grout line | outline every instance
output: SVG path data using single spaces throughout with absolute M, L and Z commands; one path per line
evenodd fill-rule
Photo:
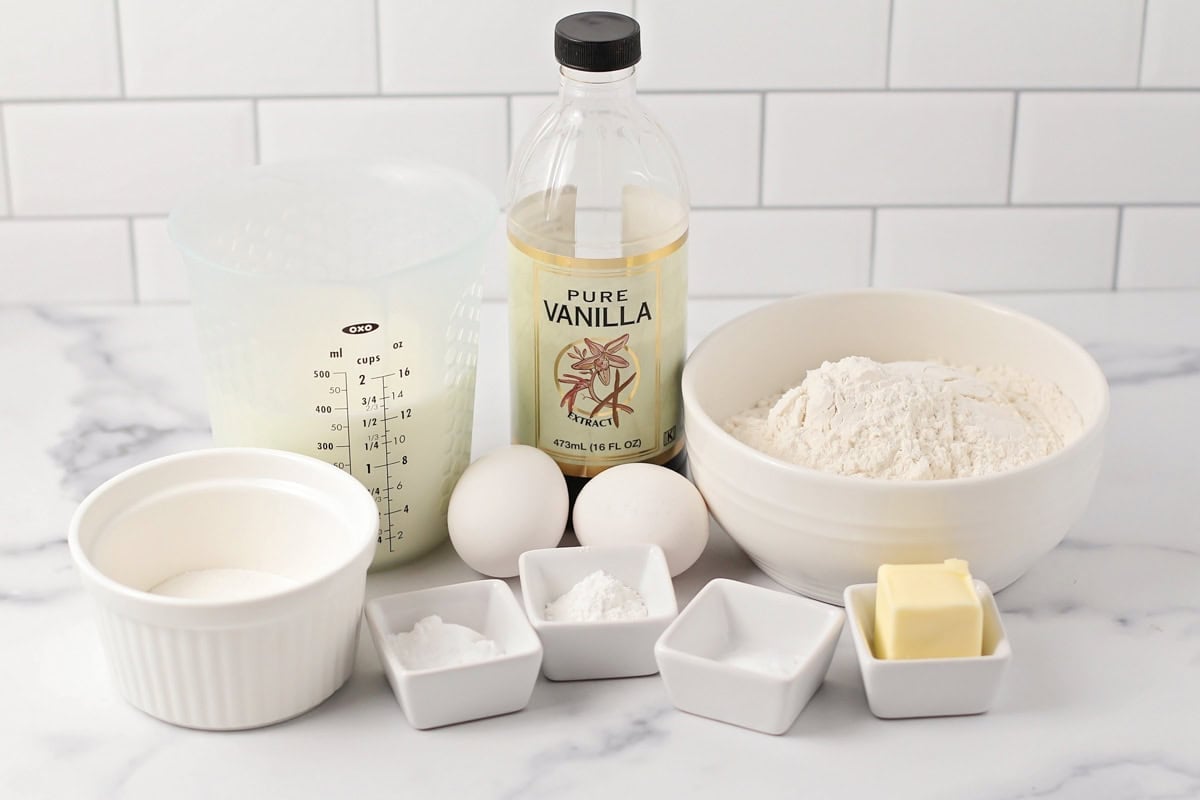
M 942 289 L 957 294 L 978 296 L 1013 295 L 1087 295 L 1112 296 L 1112 290 L 1107 287 L 1059 287 L 1054 289 L 1013 288 L 1009 289 Z M 789 294 L 770 293 L 741 295 L 725 294 L 696 294 L 688 296 L 688 302 L 750 302 L 780 300 Z M 1180 293 L 1200 297 L 1200 289 L 1193 287 L 1134 287 L 1120 290 L 1120 294 L 1157 294 Z M 485 297 L 484 302 L 499 303 L 507 302 L 501 297 Z M 800 289 L 800 291 L 814 291 L 817 289 Z M 894 287 L 871 287 L 892 289 Z
M 131 270 L 131 275 L 133 295 L 133 302 L 137 304 L 141 303 L 139 284 L 138 278 L 139 274 L 137 254 L 134 231 L 134 222 L 132 217 L 127 217 L 126 221 Z
M 962 94 L 967 95 L 1022 93 L 1027 94 L 1200 94 L 1195 87 L 1154 87 L 1141 92 L 1135 87 L 1008 87 L 887 88 L 871 87 L 818 88 L 661 89 L 638 90 L 639 95 L 750 95 L 767 93 L 775 95 L 873 94 L 880 95 Z M 177 96 L 139 95 L 133 97 L 61 96 L 11 99 L 8 104 L 21 105 L 84 103 L 98 104 L 138 102 L 157 103 L 184 103 L 246 100 L 256 96 L 252 94 L 222 94 Z M 273 101 L 377 99 L 468 99 L 503 98 L 511 93 L 498 92 L 408 92 L 293 94 L 277 94 L 260 98 Z M 554 92 L 517 92 L 522 95 L 553 97 Z
M 1189 209 L 1200 210 L 1200 202 L 1186 203 L 1146 203 L 1111 201 L 1103 203 L 1023 203 L 1009 206 L 1003 203 L 926 204 L 826 205 L 765 205 L 760 207 L 752 205 L 693 205 L 690 210 L 700 212 L 750 212 L 773 211 L 824 212 L 837 211 L 852 212 L 936 210 L 940 211 L 981 210 L 1007 211 L 1066 209 L 1087 210 L 1111 210 L 1115 207 L 1145 209 Z M 12 213 L 9 218 L 19 221 L 44 222 L 88 221 L 107 221 L 122 220 L 128 217 L 165 219 L 168 214 L 161 209 L 146 209 L 137 211 L 107 213 L 24 214 Z
M 253 98 L 251 104 L 254 165 L 262 164 L 261 153 L 259 123 L 259 98 Z
M 120 104 L 143 103 L 154 104 L 183 103 L 231 102 L 259 99 L 271 101 L 326 101 L 380 99 L 408 99 L 412 100 L 431 99 L 493 99 L 507 96 L 504 92 L 418 93 L 355 93 L 298 94 L 275 94 L 264 96 L 251 93 L 243 94 L 171 96 L 155 95 L 140 95 L 128 98 L 72 96 L 25 98 L 11 100 L 9 104 L 34 105 L 63 104 Z M 740 91 L 739 94 L 754 94 L 750 91 Z M 551 95 L 551 93 L 533 93 Z
M 376 94 L 383 94 L 382 59 L 382 32 L 380 22 L 380 6 L 381 0 L 374 0 L 373 5 L 373 20 L 375 35 L 375 44 L 376 50 L 375 54 L 376 72 Z
M 1008 85 L 936 87 L 891 87 L 886 90 L 865 88 L 794 89 L 778 90 L 797 93 L 812 92 L 818 93 L 825 92 L 887 93 L 892 94 L 972 94 L 1014 92 L 1041 94 L 1137 94 L 1136 86 L 1080 86 L 1076 85 L 1046 86 L 1029 86 L 1013 84 Z M 1151 91 L 1167 93 L 1193 93 L 1197 91 L 1195 87 L 1156 87 Z
M 759 137 L 759 143 L 757 202 L 757 207 L 761 208 L 764 204 L 765 166 L 766 121 L 767 94 L 763 91 L 760 95 L 760 109 L 759 122 L 760 126 Z
M 874 287 L 875 283 L 875 266 L 878 220 L 878 208 L 871 208 L 871 235 L 869 253 L 867 284 L 868 287 Z
M 1019 92 L 1052 94 L 1056 93 L 1097 94 L 1138 93 L 1135 86 L 1027 86 L 1013 85 L 968 86 L 883 87 L 877 86 L 815 87 L 759 87 L 695 89 L 683 88 L 662 88 L 643 90 L 639 88 L 639 94 L 743 94 L 759 92 L 769 92 L 779 94 L 839 94 L 843 93 L 858 94 L 990 94 Z M 1153 92 L 1174 93 L 1196 93 L 1196 87 L 1153 87 Z
M 1023 289 L 995 290 L 964 292 L 964 294 L 1016 294 L 1020 295 L 1047 294 L 1103 294 L 1112 295 L 1112 291 L 1107 288 L 1080 288 L 1074 289 L 1061 288 L 1057 289 Z M 1139 287 L 1128 287 L 1120 290 L 1120 294 L 1165 294 L 1183 293 L 1200 295 L 1200 290 L 1192 286 L 1153 286 Z
M 630 14 L 635 20 L 637 17 L 637 10 L 638 0 L 631 0 L 630 9 Z
M 5 200 L 6 213 L 2 216 L 10 217 L 14 216 L 15 212 L 11 182 L 11 173 L 9 166 L 11 162 L 8 156 L 8 138 L 6 132 L 6 123 L 4 111 L 4 104 L 0 102 L 0 175 L 3 179 L 0 183 L 0 198 Z
M 114 22 L 115 45 L 118 70 L 118 79 L 119 93 L 121 98 L 126 97 L 125 63 L 123 52 L 123 40 L 120 9 L 120 0 L 113 0 L 112 6 Z
M 13 215 L 14 219 L 22 221 L 41 222 L 89 221 L 119 221 L 124 219 L 128 216 L 120 213 L 104 214 L 87 213 L 77 214 L 72 213 L 59 215 L 47 214 Z M 151 212 L 134 214 L 134 216 L 156 216 L 161 217 L 165 216 L 164 211 Z
M 894 12 L 895 0 L 889 0 L 887 20 L 887 31 L 885 43 L 885 65 L 884 88 L 890 88 L 890 74 L 892 47 Z
M 1012 205 L 1013 188 L 1015 171 L 1015 158 L 1019 108 L 1021 93 L 1016 91 L 1013 96 L 1012 120 L 1010 136 L 1010 157 L 1008 167 L 1008 177 L 1006 197 L 1006 201 L 1008 205 Z
M 955 292 L 969 296 L 993 297 L 1006 296 L 1083 296 L 1112 295 L 1111 289 L 1089 287 L 1061 288 L 1043 288 L 964 290 Z M 777 301 L 788 295 L 778 293 L 737 295 L 729 294 L 696 294 L 688 297 L 688 302 L 701 304 L 718 303 L 748 303 Z M 1120 295 L 1183 295 L 1200 298 L 1200 289 L 1192 286 L 1140 286 L 1121 289 Z M 70 308 L 133 308 L 132 304 L 122 301 L 100 302 L 92 301 L 52 304 L 57 307 Z M 151 300 L 139 305 L 184 310 L 189 307 L 189 300 Z M 46 306 L 51 304 L 39 303 L 15 302 L 0 300 L 0 311 Z M 484 296 L 481 302 L 487 306 L 505 306 L 509 301 L 504 297 Z
M 505 145 L 506 163 L 511 170 L 513 155 L 513 126 L 512 103 L 512 95 L 506 96 L 506 138 Z
M 1116 291 L 1118 287 L 1121 244 L 1122 243 L 1124 208 L 1118 206 L 1117 213 L 1117 222 L 1112 273 L 1111 291 Z
M 1142 86 L 1144 64 L 1148 9 L 1149 9 L 1149 0 L 1143 0 L 1142 6 L 1141 25 L 1137 70 L 1135 86 L 1139 88 Z
M 911 203 L 811 204 L 768 204 L 761 207 L 750 205 L 693 205 L 691 209 L 699 211 L 724 211 L 728 212 L 766 210 L 813 211 L 864 211 L 876 208 L 884 210 L 1003 210 L 1072 209 L 1111 209 L 1118 203 L 1126 207 L 1141 208 L 1200 208 L 1200 201 L 1192 202 L 1126 202 L 1113 200 L 1105 202 L 1041 202 L 1019 203 L 1011 205 L 1004 202 L 973 202 Z

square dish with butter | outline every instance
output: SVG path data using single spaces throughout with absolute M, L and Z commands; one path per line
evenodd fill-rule
M 985 582 L 968 579 L 969 585 L 979 602 L 979 624 L 978 655 L 921 657 L 922 653 L 941 646 L 923 639 L 921 632 L 937 625 L 939 612 L 917 602 L 923 595 L 914 598 L 901 587 L 901 603 L 884 609 L 885 628 L 877 639 L 877 583 L 849 585 L 843 595 L 849 625 L 854 642 L 870 709 L 875 716 L 885 719 L 976 714 L 987 712 L 992 706 L 1011 658 L 1011 648 L 992 593 Z M 916 626 L 908 625 L 908 641 L 897 641 L 896 621 L 907 613 L 917 615 Z M 965 617 L 969 629 L 971 616 L 967 605 L 947 613 L 950 618 Z M 887 658 L 878 657 L 886 652 L 906 654 Z

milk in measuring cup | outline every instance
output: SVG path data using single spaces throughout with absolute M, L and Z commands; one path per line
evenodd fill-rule
M 202 191 L 171 214 L 168 227 L 187 263 L 215 441 L 222 446 L 256 446 L 289 450 L 327 461 L 355 476 L 371 493 L 380 514 L 374 567 L 407 561 L 433 548 L 447 537 L 446 512 L 452 488 L 469 461 L 482 270 L 486 244 L 498 214 L 495 198 L 473 179 L 443 167 L 399 162 L 299 162 L 258 167 L 234 175 Z
M 274 349 L 273 380 L 260 371 L 251 391 L 237 390 L 238 379 L 223 387 L 219 375 L 210 396 L 214 439 L 218 445 L 263 446 L 299 452 L 321 459 L 354 475 L 370 491 L 379 509 L 380 519 L 374 568 L 408 560 L 433 548 L 446 538 L 446 513 L 451 489 L 469 462 L 474 383 L 474 354 L 447 349 L 446 342 L 430 343 L 421 323 L 390 316 L 379 321 L 366 319 L 341 325 L 345 317 L 312 327 L 302 342 L 292 341 L 286 349 Z M 245 397 L 270 397 L 267 402 L 246 403 Z M 276 387 L 261 385 L 269 380 L 279 381 Z M 474 343 L 472 330 L 461 333 Z

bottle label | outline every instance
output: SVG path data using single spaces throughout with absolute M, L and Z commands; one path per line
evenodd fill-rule
M 680 382 L 686 347 L 686 234 L 653 252 L 625 258 L 595 259 L 573 258 L 540 251 L 510 236 L 510 297 L 514 433 L 517 442 L 536 446 L 553 457 L 568 476 L 590 477 L 611 466 L 632 462 L 666 463 L 683 449 Z

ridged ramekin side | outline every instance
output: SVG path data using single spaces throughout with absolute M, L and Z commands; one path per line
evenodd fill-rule
M 165 627 L 132 618 L 107 605 L 102 592 L 92 593 L 100 636 L 119 690 L 132 705 L 157 718 L 180 726 L 217 730 L 241 729 L 267 725 L 303 714 L 334 693 L 349 677 L 354 661 L 365 579 L 361 574 L 348 575 L 323 592 L 315 592 L 290 607 L 287 614 L 248 625 L 233 627 Z

